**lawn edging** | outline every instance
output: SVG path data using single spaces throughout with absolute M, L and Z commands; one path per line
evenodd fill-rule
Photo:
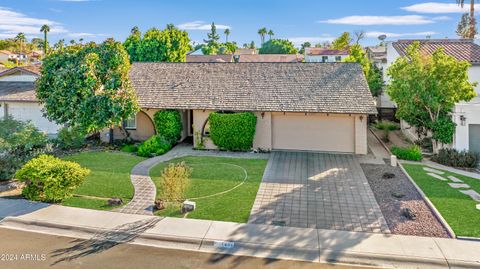
M 398 165 L 402 171 L 407 177 L 417 190 L 425 201 L 436 217 L 444 227 L 447 231 L 448 234 L 453 238 L 457 238 L 457 237 L 453 230 L 448 223 L 443 217 L 423 191 L 416 183 L 413 179 L 408 173 L 403 166 L 401 162 L 398 162 Z M 421 163 L 417 163 L 419 164 L 413 164 L 416 165 L 425 165 Z M 409 162 L 412 164 L 414 163 Z

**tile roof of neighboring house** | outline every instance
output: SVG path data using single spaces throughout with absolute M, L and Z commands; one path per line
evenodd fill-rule
M 27 102 L 36 102 L 38 101 L 35 94 L 35 86 L 34 82 L 14 82 L 0 81 L 0 101 L 4 101 Z
M 306 54 L 309 55 L 349 55 L 349 52 L 346 50 L 338 50 L 323 48 L 317 48 L 314 47 L 310 48 L 306 48 Z
M 266 62 L 264 63 L 273 62 L 302 62 L 304 57 L 300 54 L 245 54 L 239 56 L 239 62 Z
M 209 62 L 232 62 L 232 55 L 187 55 L 186 58 L 186 62 L 192 63 Z
M 0 54 L 13 55 L 14 53 L 10 51 L 6 50 L 0 50 Z
M 423 40 L 399 40 L 392 43 L 393 46 L 401 56 L 405 56 L 406 48 L 410 45 L 415 41 L 420 41 L 420 46 L 421 52 L 429 55 L 433 53 L 436 49 L 440 48 L 444 48 L 445 53 L 452 56 L 458 60 L 465 60 L 473 64 L 480 64 L 480 46 L 476 44 L 471 40 L 467 39 L 425 39 Z
M 248 49 L 242 48 L 238 48 L 236 49 L 234 54 L 237 55 L 254 54 L 256 54 L 256 49 Z
M 245 111 L 313 112 L 334 113 L 376 113 L 375 105 L 364 76 L 360 65 L 353 63 L 133 63 L 130 73 L 130 77 L 142 108 L 201 109 Z
M 17 72 L 25 72 L 34 75 L 38 76 L 40 75 L 41 65 L 30 65 L 28 66 L 19 66 L 8 69 L 0 72 L 0 77 L 3 76 L 11 74 Z

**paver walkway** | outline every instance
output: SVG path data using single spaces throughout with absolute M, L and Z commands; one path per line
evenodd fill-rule
M 153 214 L 153 206 L 156 196 L 156 188 L 149 174 L 152 167 L 161 162 L 165 162 L 175 158 L 187 156 L 203 156 L 222 157 L 245 158 L 255 158 L 268 159 L 271 154 L 265 153 L 235 152 L 207 151 L 201 150 L 194 150 L 191 145 L 183 143 L 176 146 L 166 154 L 145 160 L 134 167 L 131 172 L 131 180 L 135 191 L 133 199 L 124 207 L 117 210 L 119 212 L 132 214 L 151 215 Z
M 366 232 L 390 233 L 389 229 L 361 167 L 355 156 L 346 154 L 334 154 L 302 152 L 273 152 L 268 164 L 250 216 L 249 223 L 260 224 L 285 224 L 285 226 L 324 229 L 331 229 Z

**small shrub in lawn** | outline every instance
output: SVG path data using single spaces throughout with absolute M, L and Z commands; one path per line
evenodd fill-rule
M 162 110 L 154 113 L 154 119 L 155 127 L 157 131 L 158 135 L 162 136 L 173 144 L 175 144 L 181 137 L 181 133 L 183 128 L 181 118 L 180 112 L 176 110 Z
M 161 155 L 169 151 L 172 147 L 172 146 L 171 142 L 162 136 L 160 135 L 155 135 L 150 138 L 142 143 L 138 148 L 137 153 L 138 156 L 147 157 L 149 157 Z
M 433 155 L 431 159 L 435 162 L 445 165 L 453 167 L 472 168 L 476 168 L 480 160 L 479 154 L 473 152 L 465 151 L 458 151 L 454 149 L 441 149 L 438 153 Z
M 84 144 L 85 142 L 86 132 L 82 129 L 78 127 L 65 127 L 61 129 L 60 130 L 56 139 L 55 141 L 57 146 L 63 149 L 72 149 L 81 148 Z
M 82 184 L 85 178 L 90 172 L 90 170 L 83 168 L 77 163 L 63 160 L 49 155 L 40 155 L 40 156 L 29 161 L 18 170 L 15 175 L 18 180 L 26 183 L 26 187 L 23 189 L 22 194 L 25 198 L 32 200 L 50 202 L 60 202 L 67 198 L 72 196 L 75 189 Z
M 417 161 L 421 161 L 422 159 L 422 153 L 420 147 L 416 145 L 412 145 L 412 146 L 405 148 L 394 146 L 391 148 L 391 152 L 400 159 L 405 160 Z
M 170 164 L 164 169 L 162 173 L 160 178 L 160 182 L 162 187 L 162 198 L 168 201 L 183 201 L 186 197 L 186 191 L 190 183 L 190 177 L 192 173 L 192 169 L 183 162 L 179 162 L 181 163 Z
M 252 147 L 256 129 L 256 125 L 257 119 L 254 113 L 249 112 L 237 113 L 224 113 L 216 112 L 209 115 L 210 131 L 210 137 L 212 141 L 219 149 L 235 151 L 249 151 Z

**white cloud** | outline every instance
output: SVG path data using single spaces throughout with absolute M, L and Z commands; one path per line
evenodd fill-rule
M 74 38 L 89 38 L 102 37 L 106 37 L 109 35 L 107 34 L 102 34 L 86 33 L 80 32 L 82 33 L 68 33 L 67 36 Z
M 437 32 L 429 31 L 422 32 L 404 33 L 393 33 L 376 31 L 372 31 L 370 32 L 366 32 L 366 37 L 376 38 L 381 35 L 386 35 L 388 39 L 389 38 L 393 38 L 415 36 L 424 36 L 422 37 L 430 36 L 438 34 Z
M 212 24 L 206 23 L 203 21 L 192 21 L 194 22 L 189 22 L 183 23 L 178 25 L 179 28 L 183 30 L 209 30 L 211 29 L 211 25 Z M 215 24 L 217 29 L 231 29 L 231 27 L 227 25 Z
M 424 13 L 434 14 L 457 13 L 464 13 L 469 11 L 470 3 L 469 1 L 465 1 L 465 5 L 462 9 L 458 4 L 454 3 L 445 3 L 433 2 L 421 3 L 403 7 L 401 9 L 411 12 Z M 475 4 L 475 8 L 477 11 L 480 7 L 479 4 Z
M 430 24 L 435 22 L 433 20 L 423 16 L 415 15 L 407 15 L 403 16 L 350 16 L 334 19 L 330 19 L 317 22 L 321 23 L 336 24 L 359 25 L 411 25 Z
M 4 7 L 0 7 L 0 26 L 1 34 L 10 34 L 22 32 L 26 34 L 39 34 L 41 26 L 45 24 L 49 25 L 51 29 L 50 33 L 65 33 L 68 31 L 58 23 L 47 19 L 42 19 L 30 17 L 23 14 Z
M 296 46 L 299 46 L 305 42 L 309 42 L 313 45 L 327 41 L 331 41 L 335 38 L 333 37 L 327 36 L 329 37 L 324 36 L 326 37 L 296 37 L 286 38 L 290 41 Z
M 452 19 L 451 17 L 447 16 L 436 16 L 438 17 L 433 17 L 432 20 L 439 21 L 447 21 Z

